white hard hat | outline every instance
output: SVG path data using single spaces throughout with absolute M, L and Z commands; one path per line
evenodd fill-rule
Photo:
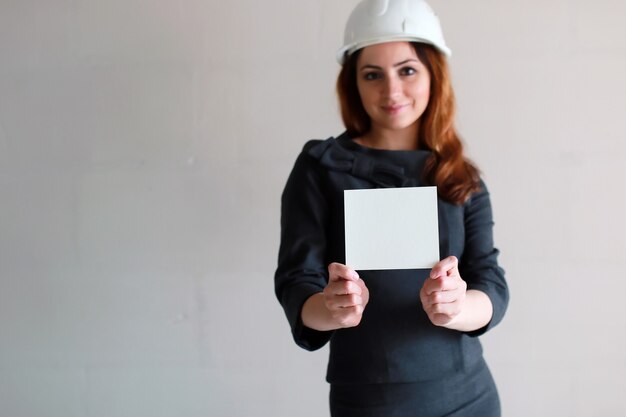
M 363 0 L 355 7 L 347 22 L 344 37 L 344 46 L 337 52 L 337 61 L 342 65 L 346 56 L 351 54 L 357 50 L 370 45 L 395 41 L 405 41 L 426 43 L 434 46 L 447 56 L 451 55 L 450 49 L 446 46 L 439 20 L 437 16 L 429 5 L 424 0 Z

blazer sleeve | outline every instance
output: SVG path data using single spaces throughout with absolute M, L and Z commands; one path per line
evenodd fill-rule
M 307 151 L 312 146 L 321 141 L 310 141 L 305 145 L 304 149 L 297 159 L 283 191 L 281 202 L 281 238 L 277 269 L 275 275 L 275 293 L 285 312 L 296 344 L 305 349 L 313 351 L 320 348 L 327 343 L 333 332 L 316 331 L 303 325 L 301 318 L 302 305 L 311 295 L 323 291 L 328 281 L 326 245 L 329 211 L 327 199 L 323 190 L 322 175 L 319 164 Z
M 479 336 L 494 327 L 502 320 L 508 305 L 509 293 L 503 270 L 498 264 L 497 258 L 500 251 L 494 247 L 493 236 L 493 219 L 489 193 L 485 184 L 481 180 L 481 190 L 473 194 L 465 205 L 464 211 L 465 243 L 463 254 L 459 262 L 459 270 L 463 279 L 467 282 L 468 289 L 474 289 L 482 291 L 490 298 L 493 306 L 493 315 L 491 321 L 482 328 L 466 334 L 473 336 Z

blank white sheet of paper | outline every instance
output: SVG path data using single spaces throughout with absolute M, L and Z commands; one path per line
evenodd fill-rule
M 439 260 L 438 215 L 436 186 L 416 187 L 350 190 L 344 190 L 346 265 L 356 270 L 423 269 L 431 269 Z

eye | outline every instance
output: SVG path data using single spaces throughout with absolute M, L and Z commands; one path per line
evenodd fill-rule
M 370 71 L 372 72 L 368 72 L 363 75 L 363 79 L 367 81 L 371 81 L 376 80 L 381 78 L 381 74 L 377 73 L 379 72 Z
M 407 76 L 413 75 L 417 73 L 416 69 L 412 67 L 408 66 L 406 67 L 402 67 L 400 70 L 400 75 Z

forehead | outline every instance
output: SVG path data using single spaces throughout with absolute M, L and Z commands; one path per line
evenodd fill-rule
M 392 64 L 403 61 L 407 59 L 418 59 L 417 55 L 413 46 L 408 42 L 398 41 L 400 42 L 388 42 L 364 47 L 359 56 L 358 62 L 364 64 L 380 65 L 385 64 Z

